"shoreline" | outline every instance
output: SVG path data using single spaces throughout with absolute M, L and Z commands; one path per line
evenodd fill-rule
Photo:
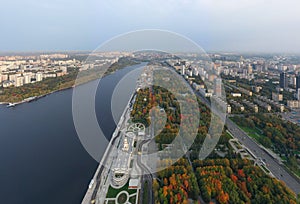
M 19 105 L 26 103 L 27 103 L 38 100 L 47 96 L 55 93 L 58 92 L 74 88 L 74 84 L 73 86 L 65 88 L 60 89 L 53 91 L 52 92 L 37 96 L 33 96 L 28 98 L 23 99 L 22 101 L 14 102 L 0 102 L 0 105 L 7 105 L 7 106 L 11 105 L 11 107 Z M 84 82 L 87 83 L 89 82 Z
M 70 89 L 73 89 L 74 87 L 83 85 L 88 83 L 94 81 L 98 80 L 100 78 L 96 78 L 96 79 L 89 80 L 85 82 L 77 84 L 76 86 L 75 82 L 76 84 L 76 78 L 73 85 L 72 86 L 59 89 L 55 90 L 45 94 L 37 96 L 33 96 L 28 98 L 23 99 L 22 101 L 14 102 L 4 102 L 0 101 L 0 105 L 6 105 L 7 107 L 8 108 L 17 106 L 22 104 L 27 103 L 38 100 L 47 96 L 55 93 L 58 92 Z M 135 64 L 123 67 L 121 69 L 115 70 L 104 76 L 102 77 L 105 77 L 115 73 L 117 71 L 119 71 L 128 67 L 143 64 L 141 63 L 137 64 Z

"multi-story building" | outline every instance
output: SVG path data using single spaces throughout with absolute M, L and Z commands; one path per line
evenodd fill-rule
M 247 70 L 249 75 L 253 73 L 253 71 L 252 64 L 251 66 L 249 63 L 248 68 Z
M 2 81 L 7 81 L 8 79 L 8 75 L 6 74 L 1 74 L 1 81 L 4 82 Z
M 36 73 L 36 81 L 38 82 L 43 80 L 43 73 Z
M 287 102 L 287 106 L 292 109 L 297 108 L 299 108 L 300 102 L 299 104 L 300 101 L 296 100 L 288 100 Z
M 62 72 L 64 76 L 65 75 L 67 74 L 67 67 L 63 66 L 61 67 L 60 68 Z
M 185 69 L 186 69 L 185 65 L 182 65 L 181 70 L 181 74 L 184 75 L 185 75 Z
M 284 89 L 286 89 L 288 86 L 288 80 L 286 72 L 281 72 L 280 75 L 280 87 Z
M 21 76 L 21 74 L 19 73 L 15 74 L 10 74 L 9 77 L 9 81 L 16 81 L 17 77 Z
M 296 77 L 296 90 L 299 89 L 300 89 L 300 75 L 299 73 Z
M 296 80 L 297 80 L 295 76 L 291 76 L 289 82 L 289 83 L 292 87 L 296 87 Z
M 119 148 L 120 154 L 117 154 L 117 157 L 115 162 L 112 167 L 112 182 L 115 186 L 119 187 L 120 185 L 121 187 L 125 185 L 129 178 L 130 165 L 131 157 L 133 142 L 134 141 L 133 138 L 125 136 L 123 142 L 123 146 L 120 150 Z
M 193 71 L 193 75 L 198 76 L 199 74 L 199 72 L 197 68 L 194 68 Z
M 285 108 L 285 107 L 284 105 L 277 102 L 273 100 L 266 98 L 268 97 L 262 96 L 258 96 L 258 100 L 259 99 L 273 106 L 273 108 L 278 109 L 280 112 L 284 112 Z
M 270 112 L 272 108 L 271 107 L 270 105 L 264 102 L 257 99 L 254 99 L 255 104 L 256 103 L 261 107 L 265 109 L 269 112 Z
M 241 97 L 243 95 L 240 93 L 231 93 L 231 96 L 234 97 Z
M 297 100 L 300 100 L 300 89 L 296 89 L 296 91 L 294 95 Z
M 251 102 L 244 99 L 242 102 L 244 103 L 242 104 L 244 104 L 250 108 L 256 113 L 258 112 L 258 106 L 252 103 Z
M 244 94 L 249 95 L 247 96 L 252 96 L 253 95 L 252 91 L 250 91 L 241 87 L 237 87 L 238 90 Z
M 214 93 L 217 97 L 221 97 L 222 95 L 222 80 L 221 78 L 217 78 L 213 81 L 215 82 L 214 85 Z
M 14 85 L 15 84 L 11 81 L 4 81 L 3 83 L 3 87 L 6 88 Z
M 279 93 L 272 92 L 272 100 L 277 101 L 275 102 L 283 101 L 283 94 Z
M 252 86 L 252 90 L 257 93 L 259 93 L 262 89 L 262 87 L 260 86 Z
M 200 88 L 199 91 L 200 95 L 202 95 L 204 97 L 211 97 L 212 95 L 212 93 L 210 92 L 206 92 L 208 91 L 204 88 Z
M 18 76 L 15 81 L 14 85 L 16 86 L 14 87 L 19 87 L 24 85 L 24 77 L 22 76 Z
M 194 82 L 192 85 L 194 89 L 198 91 L 201 87 L 202 86 Z
M 233 100 L 230 100 L 231 105 L 232 104 L 241 111 L 243 112 L 244 110 L 244 106 L 237 102 Z
M 296 77 L 296 96 L 297 100 L 300 100 L 300 75 L 299 73 Z
M 217 104 L 222 105 L 220 106 L 226 108 L 226 113 L 231 114 L 232 109 L 230 105 L 231 104 L 229 104 L 225 101 L 219 97 L 214 97 L 215 101 L 216 99 Z
M 31 74 L 26 74 L 22 75 L 24 76 L 24 84 L 28 84 L 31 83 Z

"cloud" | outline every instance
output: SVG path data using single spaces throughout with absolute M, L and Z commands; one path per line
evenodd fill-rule
M 287 50 L 300 51 L 300 42 L 298 38 L 300 34 L 300 15 L 299 11 L 300 3 L 296 0 L 187 0 L 149 0 L 145 1 L 135 0 L 120 0 L 110 1 L 88 0 L 84 1 L 74 0 L 29 0 L 25 1 L 16 0 L 2 2 L 3 10 L 0 14 L 0 21 L 2 28 L 0 43 L 2 45 L 1 49 L 43 49 L 66 48 L 71 44 L 78 49 L 93 49 L 103 42 L 116 35 L 138 29 L 146 29 L 150 28 L 170 30 L 185 35 L 198 43 L 208 50 L 264 50 L 275 51 Z M 45 35 L 49 37 L 49 44 L 53 47 L 43 47 Z M 34 33 L 33 38 L 28 34 L 22 35 L 17 33 Z M 18 37 L 18 43 L 13 42 Z M 28 42 L 22 46 L 22 41 Z M 44 36 L 39 39 L 39 35 Z M 57 39 L 52 41 L 53 37 Z M 36 47 L 32 47 L 33 43 Z

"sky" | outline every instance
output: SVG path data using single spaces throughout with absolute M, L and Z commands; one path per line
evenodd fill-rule
M 294 0 L 163 0 L 86 0 L 1 0 L 0 25 L 0 51 L 4 52 L 13 51 L 50 51 L 83 50 L 93 50 L 106 41 L 118 35 L 128 32 L 143 29 L 161 29 L 171 31 L 187 37 L 194 41 L 207 51 L 256 52 L 279 52 L 300 53 L 300 0 Z

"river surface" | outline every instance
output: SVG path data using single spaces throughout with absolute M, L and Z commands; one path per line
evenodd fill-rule
M 80 203 L 87 189 L 89 183 L 98 165 L 98 163 L 89 155 L 80 142 L 75 129 L 72 117 L 72 89 L 68 89 L 47 96 L 36 101 L 19 105 L 13 108 L 8 108 L 4 105 L 0 105 L 0 203 L 6 204 L 36 204 L 40 203 L 49 204 L 75 204 Z M 110 110 L 112 93 L 119 81 L 130 72 L 142 66 L 143 65 L 134 65 L 118 71 L 104 78 L 101 82 L 96 94 L 96 111 L 99 123 L 106 137 L 109 139 L 116 126 Z M 81 86 L 88 89 L 89 86 L 94 86 L 97 81 L 93 81 Z M 130 96 L 128 94 L 128 98 L 122 96 L 124 107 L 127 103 Z M 119 108 L 120 116 L 124 108 Z M 107 147 L 98 147 L 104 149 Z

